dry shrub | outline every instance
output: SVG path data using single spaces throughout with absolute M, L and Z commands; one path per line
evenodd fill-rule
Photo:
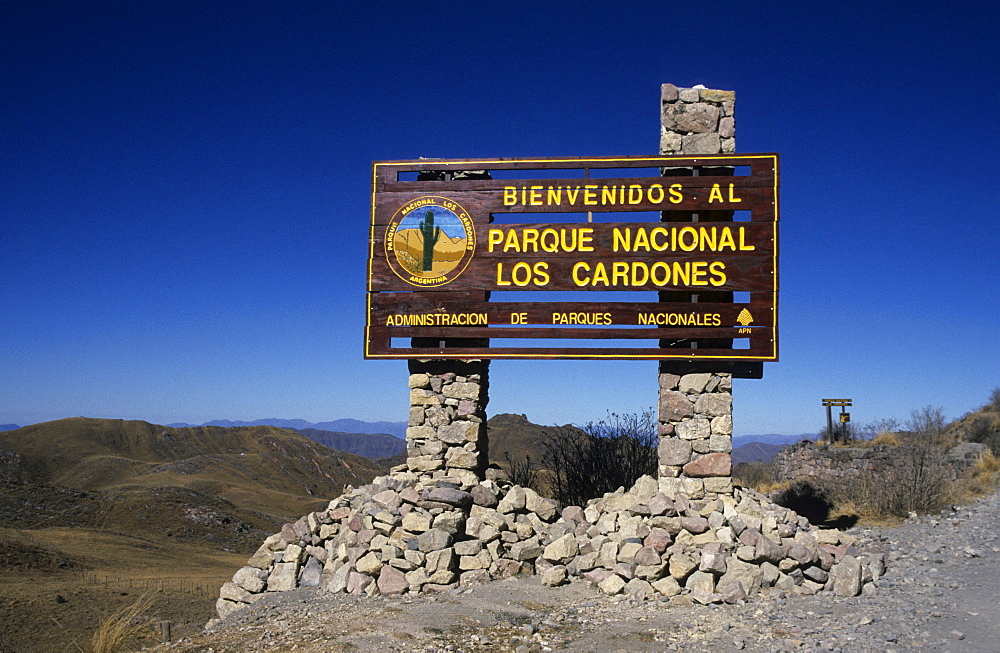
M 902 445 L 902 439 L 898 433 L 890 432 L 884 432 L 874 436 L 872 439 L 860 440 L 844 446 L 856 448 L 870 448 L 878 446 L 888 446 L 897 447 Z
M 995 489 L 998 483 L 998 473 L 1000 473 L 1000 459 L 991 451 L 987 449 L 977 460 L 976 464 L 964 473 L 950 489 L 948 495 L 949 501 L 955 503 L 965 503 L 977 497 L 985 495 Z
M 768 493 L 787 488 L 788 482 L 780 482 L 775 479 L 773 464 L 766 462 L 745 462 L 734 466 L 732 473 L 734 482 L 739 486 L 751 488 L 762 493 Z
M 937 510 L 945 503 L 948 486 L 946 471 L 941 461 L 940 448 L 928 445 L 909 445 L 899 447 L 893 466 L 876 472 L 869 470 L 861 476 L 860 483 L 855 485 L 855 493 L 849 498 L 865 511 L 879 517 L 906 517 L 910 512 L 925 513 Z
M 834 504 L 829 491 L 823 486 L 808 480 L 797 480 L 789 485 L 786 489 L 779 491 L 772 495 L 775 503 L 792 510 L 804 517 L 812 524 L 822 524 L 828 520 Z
M 655 413 L 651 409 L 638 414 L 609 414 L 607 419 L 589 423 L 581 428 L 565 427 L 556 428 L 543 444 L 542 467 L 548 472 L 550 495 L 563 505 L 585 505 L 588 500 L 623 487 L 631 487 L 640 476 L 647 475 L 656 477 L 658 461 L 658 431 Z
M 132 604 L 123 606 L 102 620 L 90 641 L 88 649 L 89 653 L 118 653 L 126 650 L 126 646 L 130 640 L 148 631 L 150 627 L 149 622 L 141 617 L 153 605 L 153 592 L 146 592 Z

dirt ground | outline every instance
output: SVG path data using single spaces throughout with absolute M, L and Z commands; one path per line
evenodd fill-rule
M 246 553 L 231 553 L 196 542 L 158 542 L 135 537 L 80 529 L 49 529 L 34 531 L 0 529 L 0 553 L 6 563 L 0 570 L 0 653 L 86 651 L 86 645 L 101 620 L 147 593 L 152 594 L 153 606 L 145 613 L 149 634 L 135 645 L 152 644 L 160 641 L 159 620 L 170 620 L 174 638 L 197 635 L 201 631 L 220 587 L 246 560 Z

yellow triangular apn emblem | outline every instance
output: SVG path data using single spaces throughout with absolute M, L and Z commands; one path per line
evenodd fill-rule
M 746 326 L 753 322 L 753 318 L 750 312 L 745 308 L 738 314 L 737 320 L 742 326 Z

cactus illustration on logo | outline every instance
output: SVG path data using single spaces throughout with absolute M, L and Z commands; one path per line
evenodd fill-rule
M 424 288 L 432 288 L 446 284 L 463 272 L 475 253 L 475 227 L 469 214 L 454 200 L 437 196 L 425 196 L 412 199 L 402 206 L 391 219 L 386 228 L 386 254 L 388 262 L 398 276 L 409 284 Z
M 433 210 L 428 210 L 424 218 L 419 227 L 423 242 L 423 252 L 422 265 L 421 269 L 426 272 L 431 271 L 433 267 L 434 252 L 434 248 L 441 234 L 441 228 L 434 225 L 435 218 Z

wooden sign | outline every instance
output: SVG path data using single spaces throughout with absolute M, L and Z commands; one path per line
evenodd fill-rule
M 739 155 L 394 161 L 374 163 L 365 358 L 555 358 L 777 361 L 778 223 L 778 171 L 776 154 Z

